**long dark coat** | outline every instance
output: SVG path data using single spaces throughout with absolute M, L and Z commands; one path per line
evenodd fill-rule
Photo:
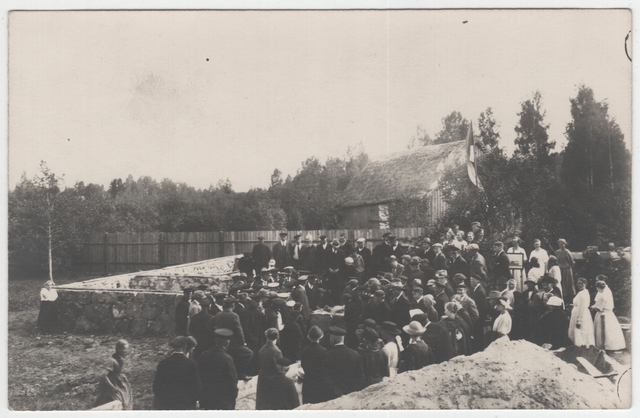
M 321 245 L 323 244 L 318 244 L 315 248 L 315 258 L 316 264 L 314 272 L 320 273 L 324 273 L 328 268 L 328 253 L 332 248 L 330 244 L 326 244 L 326 248 Z
M 341 344 L 333 347 L 326 354 L 328 369 L 328 373 L 337 391 L 337 396 L 341 396 L 362 389 L 364 380 L 364 372 L 360 356 L 358 352 Z
M 368 348 L 360 351 L 361 358 L 364 375 L 364 382 L 363 387 L 367 387 L 373 384 L 381 382 L 383 378 L 390 376 L 390 374 L 387 355 L 381 349 L 373 351 Z
M 374 247 L 372 254 L 371 261 L 371 267 L 370 272 L 376 274 L 378 271 L 391 272 L 391 266 L 389 262 L 390 256 L 393 255 L 393 248 L 384 242 Z
M 202 381 L 202 394 L 200 398 L 200 405 L 201 409 L 210 410 L 234 410 L 238 393 L 238 379 L 232 357 L 221 347 L 215 347 L 202 353 L 198 359 L 198 368 Z
M 187 334 L 187 328 L 189 309 L 190 303 L 189 298 L 182 297 L 176 306 L 175 317 L 176 327 L 175 331 L 177 335 L 186 336 Z
M 368 278 L 370 276 L 372 269 L 372 264 L 371 259 L 372 255 L 371 251 L 367 247 L 363 247 L 363 249 L 356 249 L 357 253 L 362 257 L 365 265 L 365 278 Z
M 272 256 L 276 263 L 276 269 L 281 270 L 286 267 L 291 265 L 291 260 L 287 246 L 288 247 L 289 243 L 288 242 L 283 246 L 281 242 L 279 241 L 273 245 Z
M 428 365 L 435 363 L 434 355 L 430 347 L 423 341 L 417 341 L 416 343 L 410 344 L 407 347 L 400 355 L 400 359 L 398 371 L 400 373 L 407 371 L 420 369 Z
M 260 370 L 258 377 L 256 395 L 256 410 L 266 410 L 271 409 L 269 387 L 269 379 L 278 373 L 278 368 L 276 362 L 277 359 L 282 358 L 282 353 L 278 347 L 266 344 L 259 350 Z
M 448 268 L 448 262 L 445 256 L 442 252 L 441 252 L 436 255 L 432 264 L 434 269 L 434 270 L 438 271 L 439 270 L 447 270 Z
M 279 372 L 268 379 L 268 394 L 270 406 L 269 407 L 270 410 L 291 410 L 301 405 L 300 404 L 298 393 L 293 380 L 288 377 L 282 372 Z
M 297 323 L 293 321 L 290 321 L 285 324 L 283 329 L 280 333 L 280 347 L 284 357 L 294 362 L 300 360 L 301 345 L 304 338 L 302 331 Z
M 542 315 L 535 325 L 533 333 L 533 342 L 539 345 L 547 343 L 553 344 L 552 345 L 551 349 L 554 350 L 572 345 L 572 341 L 568 338 L 569 319 L 564 311 L 560 309 L 550 309 Z
M 459 256 L 450 264 L 448 272 L 450 278 L 453 278 L 456 274 L 460 273 L 464 275 L 467 280 L 470 276 L 470 268 L 468 262 L 461 256 Z
M 292 299 L 296 302 L 300 303 L 302 306 L 302 314 L 305 320 L 309 320 L 310 316 L 310 311 L 309 300 L 305 290 L 305 286 L 298 285 L 294 289 L 291 295 Z
M 212 348 L 214 344 L 214 337 L 212 331 L 206 326 L 214 317 L 203 310 L 192 317 L 190 322 L 189 331 L 190 335 L 196 339 L 197 343 L 193 353 L 195 361 L 196 361 L 201 353 Z
M 439 363 L 450 360 L 455 354 L 454 349 L 451 344 L 447 327 L 439 321 L 435 323 L 429 323 L 426 328 L 426 332 L 422 336 L 422 338 L 433 351 L 435 362 Z
M 495 283 L 498 278 L 503 277 L 509 279 L 511 278 L 511 272 L 509 268 L 509 259 L 507 255 L 503 250 L 497 255 L 493 258 L 493 263 L 492 276 Z
M 266 244 L 262 243 L 257 243 L 253 248 L 252 252 L 252 256 L 254 268 L 256 275 L 259 275 L 263 267 L 268 267 L 270 259 L 272 258 L 272 252 L 270 248 Z
M 301 366 L 304 371 L 304 380 L 302 390 L 303 403 L 318 403 L 328 401 L 337 397 L 336 390 L 328 374 L 327 350 L 318 343 L 312 342 L 301 352 Z
M 196 401 L 199 399 L 202 387 L 197 365 L 195 361 L 187 358 L 184 354 L 178 353 L 174 353 L 169 357 L 164 359 L 158 364 L 153 384 L 153 392 L 155 396 L 157 408 L 161 410 L 188 410 L 196 408 Z

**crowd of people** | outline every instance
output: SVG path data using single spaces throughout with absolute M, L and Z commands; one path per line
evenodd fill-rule
M 386 377 L 480 351 L 497 338 L 524 339 L 552 350 L 575 345 L 614 351 L 626 348 L 623 333 L 613 310 L 614 300 L 601 269 L 606 264 L 594 246 L 584 251 L 584 266 L 576 273 L 574 260 L 565 240 L 559 238 L 557 250 L 546 251 L 536 239 L 528 256 L 519 237 L 512 238 L 508 249 L 502 241 L 492 241 L 489 252 L 480 223 L 474 223 L 467 235 L 455 226 L 446 231 L 441 242 L 431 243 L 430 238 L 400 239 L 388 233 L 370 252 L 363 237 L 353 244 L 343 236 L 329 240 L 323 235 L 315 245 L 313 237 L 296 235 L 290 243 L 286 232 L 279 233 L 281 240 L 270 248 L 261 236 L 251 254 L 245 254 L 229 288 L 223 293 L 218 285 L 187 288 L 176 308 L 176 338 L 171 342 L 172 354 L 159 363 L 153 383 L 155 409 L 235 409 L 239 380 L 257 379 L 256 409 L 293 409 L 300 404 L 294 381 L 302 382 L 302 403 L 324 402 L 382 381 Z M 630 272 L 630 250 L 613 246 L 609 259 L 623 275 Z M 121 377 L 123 355 L 119 354 L 109 363 L 108 376 Z M 329 315 L 332 324 L 322 329 L 316 318 Z M 129 382 L 121 378 L 107 386 L 126 389 Z M 294 363 L 299 371 L 294 377 L 286 375 Z

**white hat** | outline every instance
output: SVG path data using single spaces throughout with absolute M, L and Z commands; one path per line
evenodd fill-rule
M 412 336 L 423 335 L 426 330 L 426 328 L 421 325 L 420 322 L 416 321 L 412 321 L 407 325 L 403 327 L 404 332 Z
M 356 241 L 356 243 L 364 243 L 366 241 L 365 238 L 361 238 L 363 237 L 359 238 Z
M 307 239 L 305 240 L 312 241 L 312 236 L 311 234 L 307 234 L 305 238 Z
M 547 306 L 558 306 L 556 307 L 562 306 L 563 302 L 562 299 L 556 296 L 551 296 L 547 302 Z
M 290 300 L 286 302 L 286 306 L 290 307 L 294 307 L 296 302 L 292 300 Z
M 349 257 L 345 258 L 345 263 L 348 265 L 352 265 L 354 262 L 353 258 Z

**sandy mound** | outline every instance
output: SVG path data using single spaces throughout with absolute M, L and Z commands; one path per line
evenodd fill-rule
M 621 408 L 615 393 L 588 376 L 579 372 L 573 367 L 540 347 L 525 341 L 510 341 L 505 337 L 494 343 L 484 351 L 468 357 L 461 356 L 440 364 L 401 374 L 358 392 L 321 404 L 306 404 L 297 409 L 322 409 L 331 410 L 354 409 L 547 409 L 608 409 Z

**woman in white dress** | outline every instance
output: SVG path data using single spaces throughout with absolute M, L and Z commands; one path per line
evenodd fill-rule
M 511 269 L 512 277 L 515 281 L 516 285 L 516 291 L 521 293 L 527 288 L 524 284 L 526 277 L 524 269 L 518 270 Z M 519 253 L 523 255 L 523 261 L 527 259 L 527 255 L 525 250 L 519 245 L 520 241 L 518 237 L 514 237 L 512 241 L 512 245 L 507 251 L 508 254 L 515 254 Z
M 611 291 L 604 281 L 597 281 L 596 284 L 597 293 L 595 297 L 595 303 L 590 308 L 597 311 L 594 319 L 595 339 L 595 347 L 609 351 L 614 351 L 626 348 L 626 344 L 623 333 L 616 316 L 613 312 L 614 304 L 613 296 Z
M 40 310 L 37 321 L 37 325 L 43 333 L 49 333 L 53 331 L 57 323 L 57 317 L 58 319 L 56 302 L 58 295 L 56 290 L 52 288 L 55 284 L 52 280 L 48 280 L 45 284 L 44 288 L 41 289 L 40 296 Z
M 578 294 L 573 299 L 573 305 L 568 333 L 569 337 L 576 346 L 590 346 L 595 345 L 593 320 L 589 311 L 590 295 L 586 288 L 587 282 L 585 278 L 580 277 L 577 281 Z
M 548 260 L 549 257 L 547 251 L 541 248 L 541 241 L 538 239 L 534 239 L 534 250 L 531 251 L 529 261 L 534 257 L 538 258 L 537 259 L 543 274 L 547 272 Z
M 399 336 L 401 333 L 394 323 L 386 321 L 377 327 L 377 330 L 385 345 L 381 350 L 387 355 L 390 374 L 390 377 L 394 377 L 397 373 L 400 353 L 402 350 L 402 344 Z
M 563 299 L 564 299 L 564 296 L 562 282 L 562 276 L 560 268 L 558 265 L 558 259 L 554 256 L 550 256 L 548 260 L 548 272 L 549 276 L 553 277 L 556 282 L 555 285 L 559 289 Z

